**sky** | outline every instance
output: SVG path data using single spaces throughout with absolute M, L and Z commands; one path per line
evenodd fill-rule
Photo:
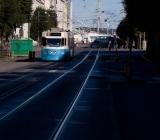
M 75 27 L 82 26 L 93 27 L 97 27 L 97 18 L 98 16 L 96 10 L 98 8 L 97 6 L 98 0 L 72 0 L 72 12 L 73 26 Z M 122 4 L 122 0 L 99 0 L 100 2 L 100 8 L 99 12 L 100 18 L 100 26 L 104 28 L 107 27 L 112 28 L 116 28 L 119 23 L 123 18 L 124 14 L 122 14 L 123 8 Z

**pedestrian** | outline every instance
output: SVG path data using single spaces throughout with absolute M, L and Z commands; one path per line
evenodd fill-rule
M 108 47 L 109 51 L 111 51 L 112 43 L 111 39 L 108 43 Z
M 124 48 L 127 49 L 128 47 L 128 42 L 129 41 L 125 40 Z

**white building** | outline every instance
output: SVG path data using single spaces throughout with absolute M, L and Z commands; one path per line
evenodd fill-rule
M 56 11 L 57 15 L 57 21 L 58 25 L 56 25 L 60 28 L 65 29 L 63 30 L 68 30 L 70 25 L 70 0 L 32 0 L 33 5 L 32 6 L 33 13 L 37 7 L 41 7 L 45 9 L 51 9 Z M 29 38 L 29 28 L 30 28 L 28 23 L 24 23 L 22 27 L 23 31 L 23 35 L 22 38 L 27 39 Z M 15 34 L 16 34 L 16 36 L 20 37 L 20 34 L 18 29 Z
M 69 23 L 70 15 L 71 15 L 70 12 L 71 0 L 33 0 L 33 5 L 32 7 L 33 11 L 39 6 L 44 8 L 47 9 L 51 9 L 56 11 L 57 15 L 58 26 L 59 28 L 68 29 L 69 25 L 70 21 Z
M 70 24 L 69 20 L 70 14 L 70 5 L 71 1 L 69 0 L 42 0 L 43 2 L 40 3 L 42 3 L 42 7 L 44 6 L 45 9 L 50 9 L 55 10 L 55 11 L 57 15 L 57 21 L 58 25 L 57 25 L 58 27 L 63 29 L 66 30 L 69 28 L 69 24 Z M 44 4 L 43 3 L 44 1 Z
M 32 7 L 33 13 L 37 7 L 40 7 L 45 8 L 45 6 L 46 0 L 37 0 L 32 0 L 32 4 L 33 2 Z M 47 1 L 51 1 L 49 0 L 47 0 Z
M 56 4 L 56 11 L 57 15 L 58 27 L 63 29 L 66 30 L 70 27 L 68 27 L 69 25 L 69 10 L 68 6 L 69 2 L 68 4 L 67 0 L 58 0 Z
M 45 6 L 46 6 L 50 7 L 46 4 L 51 0 L 32 0 L 32 4 L 33 2 L 32 7 L 33 13 L 37 7 L 40 7 L 45 8 Z M 30 32 L 29 33 L 30 29 L 30 24 L 28 23 L 24 23 L 22 26 L 22 31 L 23 29 L 22 33 L 23 31 L 22 38 L 24 39 L 28 39 L 30 35 L 29 36 Z M 20 36 L 19 30 L 21 29 L 17 29 L 15 34 L 16 34 L 17 37 L 21 37 Z

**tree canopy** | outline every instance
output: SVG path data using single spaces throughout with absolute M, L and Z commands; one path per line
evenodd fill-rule
M 26 1 L 22 0 L 0 0 L 0 35 L 2 36 L 3 33 L 9 34 L 13 33 L 13 30 L 17 27 L 26 22 L 30 17 L 32 10 L 31 12 L 32 0 L 24 0 Z
M 159 31 L 160 26 L 160 22 L 157 15 L 159 10 L 158 8 L 159 6 L 159 2 L 154 0 L 155 1 L 137 0 L 123 0 L 124 8 L 126 12 L 126 18 L 129 20 L 127 21 L 130 26 L 130 27 L 138 29 L 140 31 L 146 32 L 147 42 L 147 49 L 146 53 L 148 58 L 152 59 L 152 61 L 157 61 L 159 64 L 160 67 L 159 59 L 160 61 L 160 29 Z M 122 24 L 119 24 L 119 27 L 123 27 Z
M 42 32 L 46 30 L 48 30 L 52 27 L 56 27 L 57 25 L 57 16 L 54 10 L 46 10 L 42 8 L 38 7 L 33 14 L 32 7 L 32 0 L 0 0 L 0 38 L 2 43 L 2 39 L 4 36 L 8 36 L 13 35 L 14 32 L 17 27 L 21 27 L 24 23 L 31 23 L 31 26 L 30 35 L 32 39 L 37 40 L 38 36 L 41 37 Z M 1 45 L 2 47 L 2 44 Z
M 34 12 L 32 17 L 31 20 L 31 38 L 35 40 L 37 40 L 39 36 L 40 37 L 42 36 L 42 32 L 50 29 L 53 27 L 56 27 L 57 25 L 57 16 L 55 12 L 56 11 L 50 10 L 46 10 L 40 7 L 38 7 Z
M 159 10 L 158 11 L 159 2 L 154 0 L 155 1 L 139 0 L 124 0 L 124 7 L 128 17 L 129 23 L 143 31 L 151 31 L 159 29 L 160 22 L 157 15 Z

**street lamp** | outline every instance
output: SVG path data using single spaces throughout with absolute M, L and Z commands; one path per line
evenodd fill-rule
M 109 34 L 109 25 L 110 27 L 108 18 L 104 20 L 107 24 L 107 34 Z
M 39 15 L 40 13 L 38 9 L 37 13 L 37 17 L 38 29 L 38 37 L 37 42 L 38 40 L 37 44 L 38 42 L 38 48 L 40 45 L 39 40 L 40 42 L 39 31 Z
M 36 17 L 37 22 L 36 27 L 37 25 L 37 31 L 36 31 L 38 35 L 37 36 L 37 46 L 40 47 L 41 38 L 42 32 L 47 30 L 51 28 L 51 25 L 49 25 L 53 23 L 50 22 L 52 15 L 51 11 L 45 11 L 37 10 Z

